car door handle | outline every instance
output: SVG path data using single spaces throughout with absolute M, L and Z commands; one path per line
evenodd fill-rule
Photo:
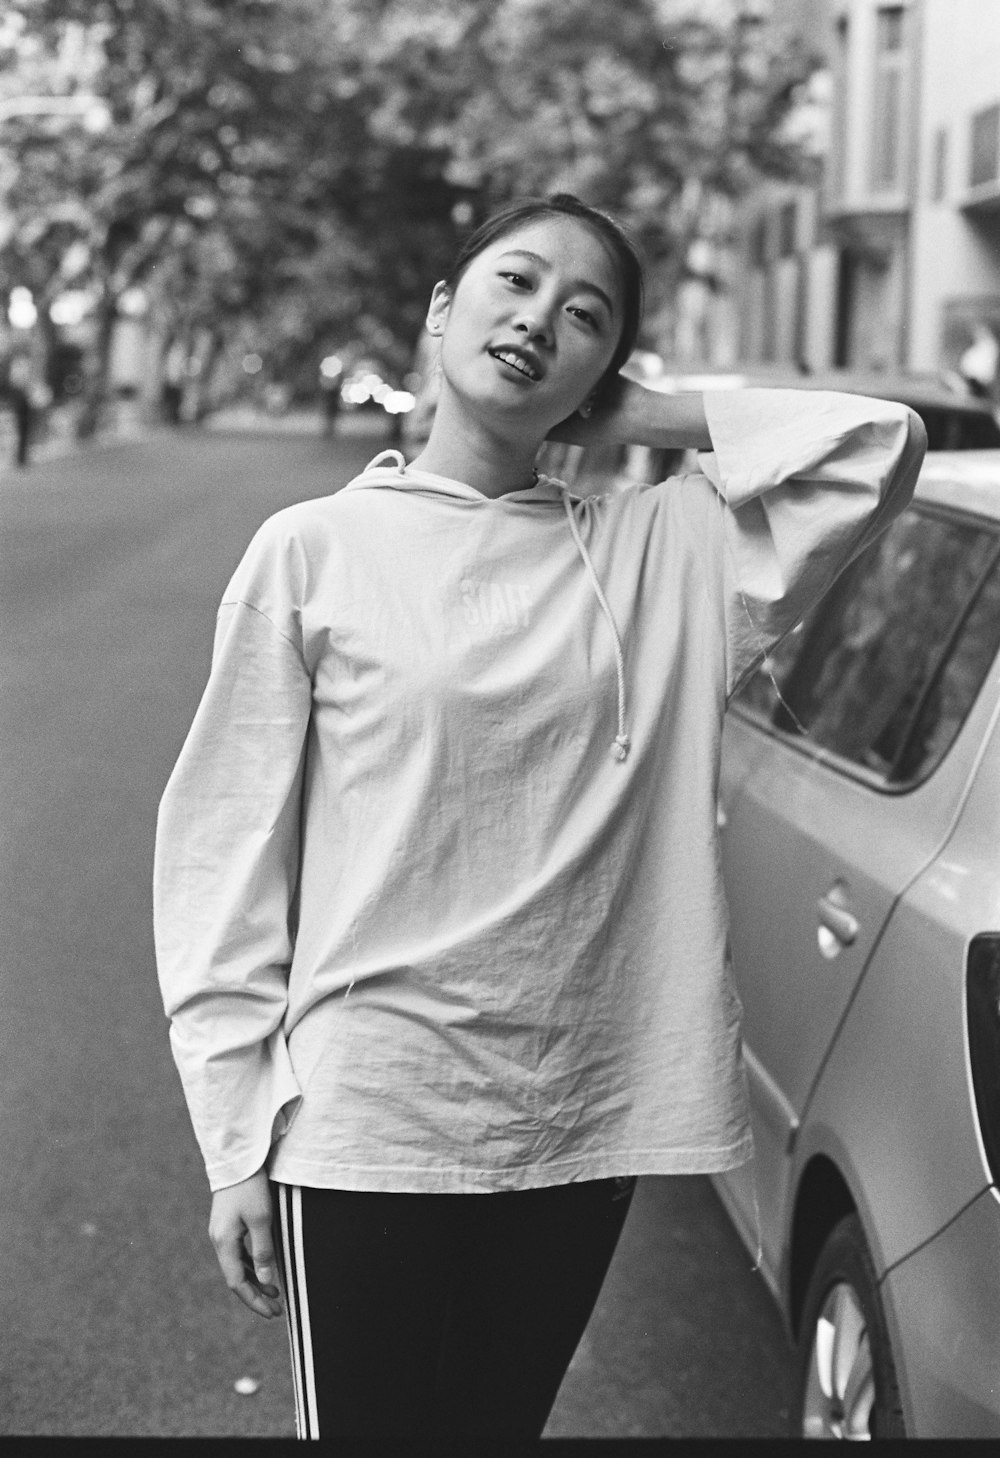
M 820 951 L 826 958 L 831 958 L 856 941 L 860 931 L 860 925 L 857 919 L 846 906 L 844 892 L 836 885 L 828 894 L 820 898 L 817 904 L 819 923 L 817 934 Z

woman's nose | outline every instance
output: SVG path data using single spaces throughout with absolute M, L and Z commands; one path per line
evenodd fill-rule
M 530 309 L 523 309 L 513 321 L 515 329 L 526 334 L 529 339 L 548 344 L 552 342 L 553 333 L 551 317 L 548 310 L 537 306 Z

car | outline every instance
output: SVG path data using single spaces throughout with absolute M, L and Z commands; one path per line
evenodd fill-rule
M 803 372 L 776 365 L 760 364 L 713 369 L 672 371 L 646 357 L 640 365 L 643 381 L 656 389 L 673 392 L 724 388 L 729 389 L 752 385 L 827 390 L 871 396 L 907 404 L 921 417 L 928 434 L 928 450 L 1000 449 L 1000 421 L 995 408 L 986 399 L 972 394 L 954 374 L 903 370 L 869 371 L 842 369 Z
M 1000 451 L 928 453 L 911 506 L 857 559 L 732 699 L 725 720 L 718 814 L 756 1151 L 753 1162 L 712 1182 L 780 1307 L 798 1356 L 793 1433 L 813 1437 L 1000 1437 L 1000 517 Z
M 1000 449 L 1000 417 L 988 401 L 970 393 L 952 375 L 929 372 L 835 370 L 806 373 L 775 365 L 759 364 L 740 366 L 672 369 L 655 353 L 636 351 L 622 373 L 666 394 L 755 386 L 821 389 L 872 396 L 905 404 L 914 409 L 925 425 L 930 450 Z M 549 444 L 540 463 L 543 470 L 593 494 L 617 487 L 624 488 L 635 482 L 657 483 L 691 463 L 692 453 L 613 444 L 588 448 Z

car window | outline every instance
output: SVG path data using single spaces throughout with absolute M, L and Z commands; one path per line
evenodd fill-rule
M 736 704 L 788 734 L 800 736 L 896 786 L 915 782 L 929 774 L 953 742 L 1000 647 L 1000 538 L 992 525 L 913 509 L 898 519 L 841 577 L 799 628 L 785 639 L 739 695 Z
M 1000 447 L 1000 427 L 988 411 L 957 410 L 933 406 L 925 407 L 919 404 L 914 407 L 920 415 L 927 430 L 929 451 L 960 449 L 964 450 Z
M 968 613 L 935 677 L 925 685 L 922 702 L 913 717 L 906 744 L 894 771 L 894 778 L 901 782 L 913 781 L 924 777 L 940 760 L 956 736 L 987 674 L 1000 646 L 1000 567 L 994 566 L 970 605 Z

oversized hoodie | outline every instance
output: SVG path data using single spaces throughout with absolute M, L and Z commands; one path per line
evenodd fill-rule
M 729 696 L 866 542 L 909 500 L 923 451 L 923 427 L 904 406 L 831 393 L 752 389 L 705 398 L 713 449 L 689 475 L 588 499 L 543 476 L 534 487 L 491 500 L 467 485 L 397 463 L 372 467 L 337 493 L 279 511 L 256 534 L 221 601 L 209 684 L 160 805 L 154 873 L 157 964 L 173 1050 L 213 1190 L 243 1180 L 266 1164 L 275 1179 L 310 1186 L 391 1191 L 488 1192 L 619 1175 L 720 1171 L 751 1156 L 738 1001 L 732 980 L 715 818 L 722 716 Z

